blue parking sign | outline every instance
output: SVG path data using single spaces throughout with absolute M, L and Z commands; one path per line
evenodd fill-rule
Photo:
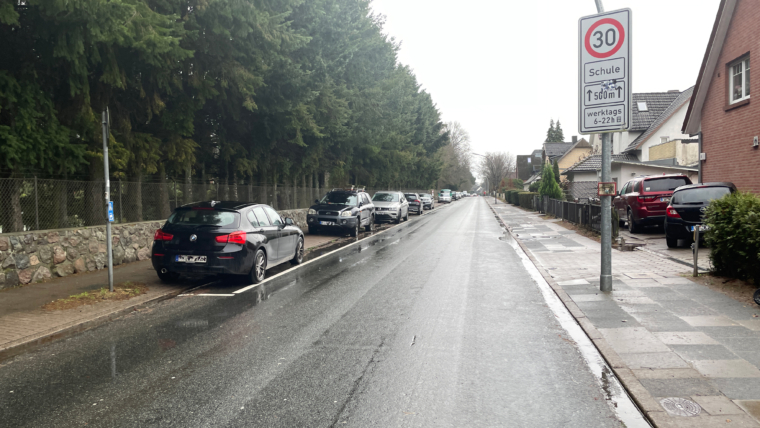
M 113 222 L 115 221 L 114 218 L 113 201 L 109 201 L 108 214 L 108 220 L 109 222 Z

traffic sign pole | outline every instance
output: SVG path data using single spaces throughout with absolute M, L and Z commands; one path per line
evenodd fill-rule
M 581 134 L 592 133 L 602 133 L 602 143 L 601 182 L 611 182 L 611 162 L 612 152 L 611 133 L 628 129 L 631 121 L 631 30 L 630 20 L 631 10 L 625 9 L 605 13 L 602 0 L 595 0 L 598 15 L 580 18 L 579 25 L 579 125 Z M 601 256 L 600 291 L 612 291 L 611 259 L 612 229 L 612 196 L 601 196 Z

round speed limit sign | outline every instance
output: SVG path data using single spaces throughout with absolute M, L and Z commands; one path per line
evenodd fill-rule
M 607 58 L 618 52 L 624 43 L 626 35 L 623 25 L 617 20 L 612 18 L 606 18 L 596 21 L 587 31 L 584 38 L 585 48 L 588 54 L 596 58 Z

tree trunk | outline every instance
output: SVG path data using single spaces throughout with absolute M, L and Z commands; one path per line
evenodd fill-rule
M 64 173 L 64 180 L 61 182 L 57 182 L 56 185 L 58 189 L 58 195 L 59 203 L 58 201 L 59 215 L 59 228 L 68 228 L 68 186 L 67 173 Z
M 158 200 L 159 206 L 159 214 L 161 219 L 167 219 L 171 215 L 170 196 L 166 178 L 165 164 L 160 162 L 159 163 L 158 169 L 159 181 L 159 196 Z
M 206 174 L 205 163 L 203 163 L 201 167 L 201 178 L 202 182 L 201 187 L 201 195 L 200 200 L 205 201 L 209 199 L 208 194 L 208 178 Z
M 294 175 L 293 180 L 293 204 L 291 208 L 292 209 L 296 209 L 298 206 L 298 197 L 297 176 Z
M 316 200 L 315 199 L 314 191 L 316 187 L 316 175 L 313 171 L 311 174 L 311 184 L 309 190 L 309 196 L 308 205 L 311 205 L 312 201 Z
M 326 192 L 330 187 L 329 182 L 330 174 L 329 172 L 325 172 L 324 175 L 324 188 Z
M 273 184 L 272 203 L 273 203 L 272 207 L 276 210 L 277 210 L 279 205 L 278 201 L 277 182 L 277 177 L 276 170 L 275 168 L 272 175 L 273 179 Z
M 304 208 L 310 206 L 308 198 L 307 200 L 308 192 L 306 184 L 306 176 L 305 174 L 301 176 L 302 180 L 302 186 L 301 203 Z M 298 206 L 297 206 L 296 208 L 302 208 Z
M 253 181 L 252 176 L 250 176 L 248 182 L 248 202 L 255 202 L 253 191 Z
M 192 170 L 190 165 L 187 165 L 185 169 L 185 182 L 184 189 L 181 202 L 182 205 L 192 202 L 193 200 L 192 180 L 191 175 Z
M 127 206 L 133 206 L 131 212 L 128 216 L 130 221 L 137 222 L 143 221 L 143 212 L 142 189 L 142 174 L 138 172 L 131 177 L 129 185 L 130 188 Z
M 229 200 L 229 191 L 228 180 L 229 178 L 228 165 L 225 161 L 224 165 L 224 169 L 223 176 L 220 177 L 221 195 L 220 199 L 225 201 Z
M 232 181 L 233 179 L 231 199 L 235 201 L 239 201 L 238 186 L 238 179 L 237 174 L 233 171 L 233 176 Z
M 4 233 L 18 232 L 23 231 L 23 222 L 21 204 L 20 200 L 22 183 L 22 179 L 9 179 L 0 181 L 0 195 L 8 195 L 7 203 L 0 203 L 0 209 L 3 213 L 1 219 L 3 219 L 1 232 Z

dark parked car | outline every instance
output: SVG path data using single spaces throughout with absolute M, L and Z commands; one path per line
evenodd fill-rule
M 408 202 L 409 206 L 409 210 L 417 213 L 415 214 L 422 215 L 423 213 L 423 203 L 421 199 L 417 193 L 405 193 L 405 196 Z
M 267 269 L 288 261 L 294 264 L 301 264 L 304 253 L 304 240 L 303 233 L 290 218 L 281 218 L 277 212 L 268 205 L 247 203 L 210 201 L 193 203 L 177 208 L 169 217 L 163 227 L 155 232 L 152 253 L 152 264 L 162 282 L 176 280 L 182 273 L 225 274 L 246 275 L 253 284 L 263 280 Z
M 375 207 L 367 193 L 360 189 L 333 189 L 320 200 L 316 200 L 316 205 L 311 206 L 307 215 L 307 220 L 310 234 L 315 234 L 323 230 L 339 230 L 350 231 L 351 236 L 358 236 L 360 228 L 364 227 L 366 231 L 373 231 L 375 223 Z
M 676 189 L 673 194 L 666 212 L 665 225 L 666 241 L 668 248 L 676 248 L 679 240 L 693 241 L 694 228 L 703 225 L 703 215 L 710 201 L 721 198 L 737 190 L 733 183 L 725 182 L 717 182 L 683 186 Z
M 663 225 L 665 217 L 665 212 L 673 192 L 677 187 L 692 184 L 688 176 L 677 174 L 636 177 L 623 185 L 618 194 L 613 200 L 613 205 L 617 211 L 621 222 L 626 221 L 630 232 L 637 233 L 646 225 Z

